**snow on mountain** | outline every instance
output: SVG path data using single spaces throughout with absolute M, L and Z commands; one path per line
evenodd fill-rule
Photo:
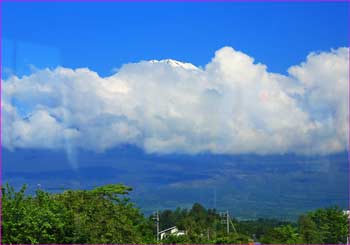
M 153 63 L 160 63 L 167 64 L 173 67 L 178 67 L 189 70 L 197 70 L 198 68 L 192 64 L 190 63 L 186 63 L 171 59 L 164 59 L 162 60 L 151 60 L 148 62 Z

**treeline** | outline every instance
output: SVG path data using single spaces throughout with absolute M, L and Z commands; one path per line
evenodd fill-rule
M 7 185 L 2 190 L 2 243 L 9 244 L 9 243 L 20 244 L 37 243 L 41 244 L 54 243 L 91 243 L 154 243 L 153 227 L 125 196 L 131 191 L 131 188 L 118 184 L 116 185 L 108 185 L 87 191 L 86 190 L 66 191 L 60 194 L 51 194 L 38 189 L 34 196 L 28 196 L 24 194 L 26 187 L 24 186 L 19 192 L 15 192 L 13 188 Z
M 21 244 L 73 243 L 77 244 L 88 243 L 145 243 L 152 244 L 157 243 L 156 236 L 156 227 L 152 216 L 146 218 L 127 197 L 132 188 L 119 184 L 101 186 L 93 190 L 71 190 L 56 194 L 49 193 L 38 189 L 33 196 L 25 195 L 25 185 L 17 193 L 11 186 L 7 185 L 2 188 L 2 244 Z M 300 216 L 297 223 L 285 222 L 272 219 L 262 219 L 246 221 L 231 220 L 233 225 L 228 235 L 226 231 L 226 225 L 222 223 L 222 218 L 215 209 L 206 209 L 196 202 L 190 209 L 165 210 L 159 213 L 161 230 L 174 226 L 186 231 L 186 235 L 180 236 L 169 236 L 160 242 L 165 244 L 182 243 L 222 244 L 227 243 L 248 243 L 252 242 L 293 244 L 298 243 L 346 243 L 347 229 L 347 218 L 339 207 L 333 207 L 322 209 Z
M 163 243 L 200 243 L 204 244 L 213 243 L 219 244 L 224 243 L 236 244 L 243 243 L 259 242 L 265 244 L 337 244 L 341 243 L 345 244 L 347 239 L 347 218 L 339 207 L 332 207 L 324 209 L 319 209 L 315 211 L 299 217 L 298 222 L 291 222 L 281 221 L 274 219 L 262 219 L 242 221 L 231 219 L 236 232 L 231 228 L 232 233 L 226 234 L 226 224 L 222 224 L 222 218 L 214 209 L 206 209 L 196 202 L 190 210 L 182 209 L 178 208 L 174 211 L 170 210 L 166 210 L 160 213 L 160 217 L 162 228 L 172 227 L 176 225 L 179 229 L 188 231 L 188 236 L 174 237 L 170 237 Z

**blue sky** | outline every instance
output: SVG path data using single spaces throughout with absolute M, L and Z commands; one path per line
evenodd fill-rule
M 170 58 L 193 63 L 198 66 L 203 66 L 211 60 L 215 51 L 224 46 L 230 46 L 255 58 L 256 61 L 267 64 L 269 71 L 285 73 L 288 67 L 302 62 L 310 51 L 323 51 L 348 45 L 348 3 L 14 3 L 4 2 L 3 7 L 3 67 L 14 67 L 13 53 L 14 39 L 17 43 L 17 74 L 28 73 L 28 65 L 33 65 L 39 68 L 52 67 L 59 65 L 72 68 L 88 67 L 103 76 L 111 74 L 114 68 L 118 68 L 123 64 L 142 60 Z

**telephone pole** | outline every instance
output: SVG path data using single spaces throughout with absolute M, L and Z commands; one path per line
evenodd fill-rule
M 157 243 L 159 240 L 159 214 L 158 209 L 157 211 L 153 213 L 153 218 L 151 219 L 155 220 L 156 225 L 156 229 L 157 229 L 156 233 Z
M 221 220 L 221 224 L 226 224 L 227 235 L 228 234 L 230 233 L 230 225 L 231 225 L 234 231 L 237 232 L 234 226 L 228 211 L 227 209 L 226 212 L 220 212 Z
M 217 191 L 215 186 L 214 191 L 214 208 L 216 211 L 217 207 Z
M 229 235 L 230 229 L 229 218 L 229 214 L 227 209 L 226 214 L 226 220 L 227 232 Z
M 228 210 L 225 212 L 220 212 L 221 220 L 221 224 L 226 224 L 227 235 L 230 231 L 229 226 L 229 217 Z

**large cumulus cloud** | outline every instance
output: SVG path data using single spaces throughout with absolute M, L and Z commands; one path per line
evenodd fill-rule
M 341 48 L 327 52 L 311 53 L 303 63 L 290 67 L 287 75 L 269 73 L 265 65 L 255 63 L 252 57 L 228 47 L 224 47 L 216 52 L 214 58 L 203 68 L 172 60 L 146 61 L 123 65 L 113 76 L 101 77 L 96 73 L 86 68 L 74 70 L 60 67 L 53 70 L 45 69 L 20 78 L 13 76 L 2 82 L 2 141 L 4 146 L 10 149 L 22 148 L 77 149 L 81 148 L 101 152 L 122 144 L 134 144 L 151 153 L 181 153 L 192 154 L 203 152 L 235 154 L 244 153 L 270 154 L 291 152 L 303 154 L 328 154 L 345 150 L 347 145 L 348 106 L 349 48 Z

